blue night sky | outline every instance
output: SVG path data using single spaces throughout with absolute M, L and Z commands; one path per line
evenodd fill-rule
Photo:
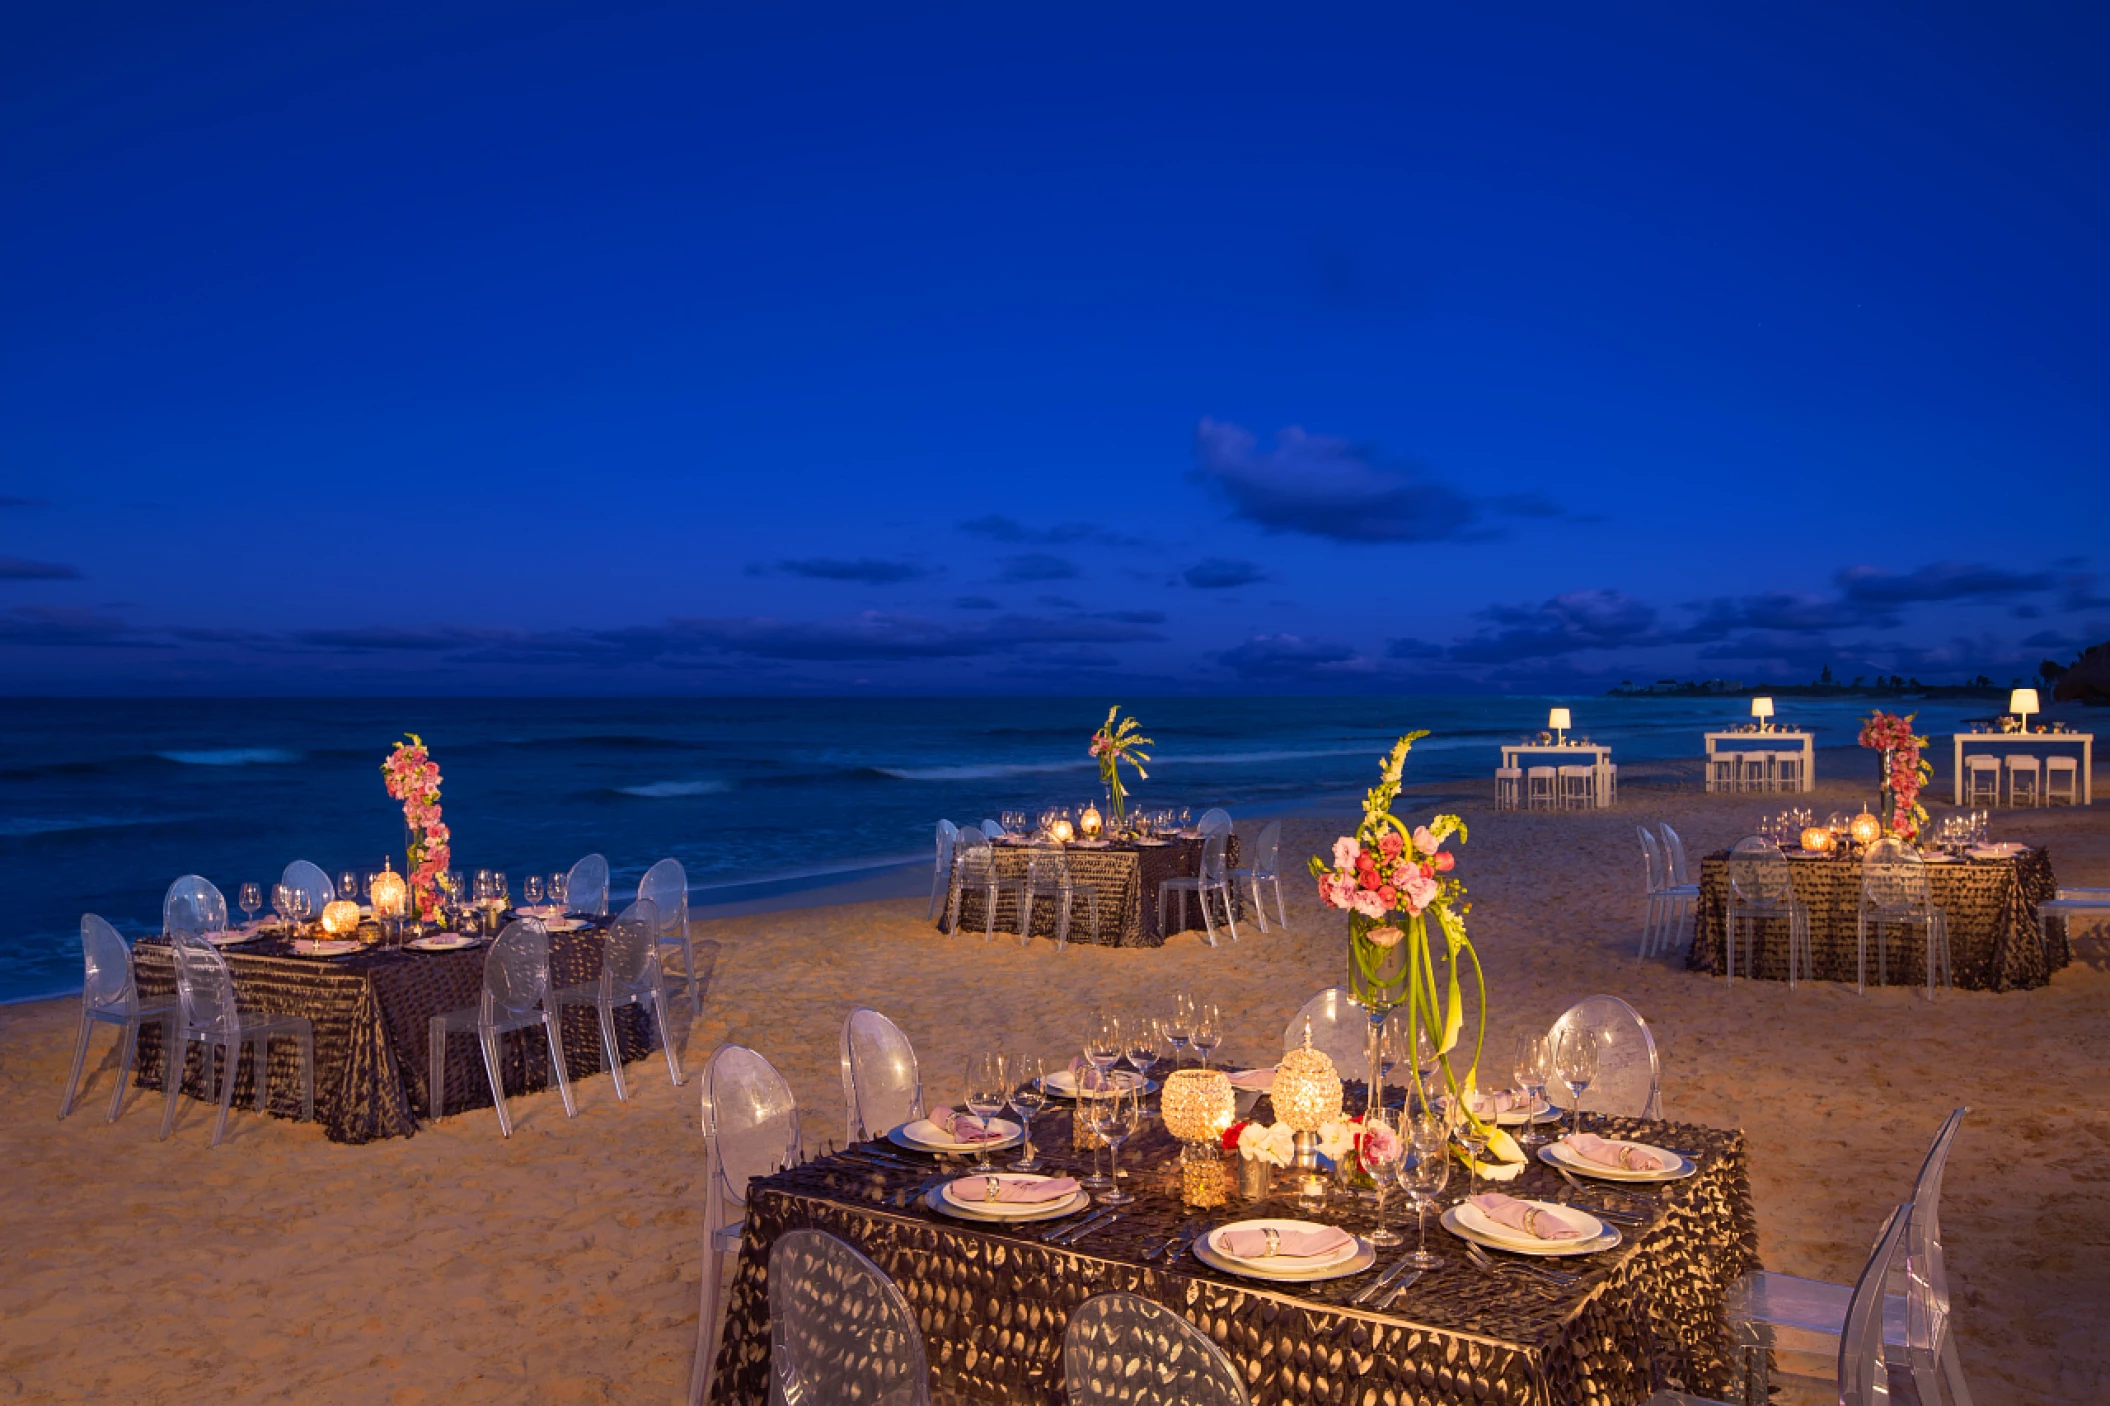
M 1819 670 L 2006 677 L 2110 635 L 2110 168 L 2110 11 L 2097 6 L 1682 6 L 1194 10 L 1112 7 L 271 6 L 9 6 L 0 46 L 0 692 L 625 692 L 1544 689 L 1671 675 L 1807 679 Z

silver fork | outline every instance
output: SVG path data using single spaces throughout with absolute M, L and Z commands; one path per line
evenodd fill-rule
M 1660 1204 L 1658 1199 L 1607 1184 L 1585 1183 L 1565 1168 L 1556 1168 L 1557 1172 L 1566 1183 L 1577 1190 L 1598 1195 L 1606 1199 L 1617 1198 L 1638 1207 L 1654 1207 Z
M 1467 1242 L 1467 1255 L 1474 1263 L 1491 1272 L 1499 1274 L 1516 1274 L 1556 1291 L 1573 1289 L 1581 1283 L 1580 1277 L 1536 1265 L 1494 1259 L 1483 1247 L 1473 1242 Z

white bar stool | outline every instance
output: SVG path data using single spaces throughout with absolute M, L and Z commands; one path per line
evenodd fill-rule
M 1991 807 L 1999 805 L 2001 766 L 2000 759 L 1994 754 L 1973 754 L 1965 757 L 1965 804 L 1973 806 L 1981 804 Z
M 1556 767 L 1534 766 L 1526 771 L 1526 803 L 1529 810 L 1556 809 L 1559 804 Z
M 1615 805 L 1617 801 L 1618 779 L 1618 769 L 1615 763 L 1605 762 L 1602 768 L 1602 793 L 1604 804 Z
M 1772 756 L 1771 751 L 1753 750 L 1739 752 L 1739 790 L 1746 792 L 1764 792 L 1771 790 Z
M 1590 809 L 1596 806 L 1596 766 L 1565 765 L 1558 768 L 1559 803 L 1561 809 Z
M 1718 752 L 1710 757 L 1706 789 L 1711 792 L 1730 792 L 1737 789 L 1737 766 L 1734 753 Z
M 2048 756 L 2045 761 L 2043 804 L 2047 806 L 2060 803 L 2071 806 L 2078 804 L 2078 760 L 2069 756 Z M 2064 784 L 2062 789 L 2060 784 L 2062 776 Z
M 1773 752 L 1773 788 L 1782 792 L 1800 792 L 1803 788 L 1803 756 L 1798 752 Z
M 2034 755 L 2010 754 L 2007 758 L 2009 805 L 2018 807 L 2024 804 L 2022 781 L 2027 780 L 2028 805 L 2035 807 L 2042 804 L 2042 761 Z
M 1495 774 L 1496 786 L 1496 809 L 1501 810 L 1514 810 L 1519 808 L 1521 784 L 1524 774 L 1522 768 L 1512 767 L 1498 768 Z

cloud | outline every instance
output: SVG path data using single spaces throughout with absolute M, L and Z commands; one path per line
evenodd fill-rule
M 1686 609 L 1697 612 L 1693 622 L 1675 633 L 1676 643 L 1701 643 L 1722 639 L 1739 630 L 1762 630 L 1795 633 L 1819 633 L 1836 629 L 1894 625 L 1898 622 L 1890 608 L 1860 608 L 1842 599 L 1774 591 L 1740 597 L 1722 597 L 1687 603 Z
M 1461 662 L 1502 664 L 1525 659 L 1547 659 L 1583 650 L 1610 650 L 1663 643 L 1654 606 L 1613 589 L 1566 592 L 1534 606 L 1492 606 L 1476 614 L 1494 625 L 1452 645 L 1450 657 Z
M 780 559 L 772 565 L 753 564 L 748 567 L 748 574 L 757 575 L 773 572 L 813 579 L 858 582 L 875 585 L 886 585 L 921 579 L 936 574 L 933 570 L 914 563 L 867 558 L 852 559 L 808 558 L 804 559 Z
M 1008 544 L 1059 545 L 1087 542 L 1119 547 L 1135 547 L 1144 545 L 1141 539 L 1112 532 L 1091 523 L 1065 523 L 1042 529 L 1035 529 L 999 513 L 959 522 L 958 530 Z
M 2097 595 L 2094 588 L 2095 576 L 2084 573 L 2075 573 L 2064 578 L 2060 610 L 2067 612 L 2076 612 L 2102 609 L 2110 606 L 2110 596 Z
M 39 497 L 8 495 L 0 495 L 0 509 L 19 509 L 40 508 L 49 506 L 49 500 Z
M 0 614 L 0 642 L 32 646 L 67 647 L 169 648 L 136 630 L 120 617 L 85 608 L 69 606 L 22 606 Z
M 2025 646 L 2033 648 L 2043 648 L 2064 649 L 2077 647 L 2079 642 L 2077 638 L 2055 630 L 2043 630 L 2024 638 L 2021 643 Z
M 597 638 L 640 652 L 685 653 L 705 649 L 755 658 L 812 661 L 945 659 L 991 655 L 1050 645 L 1108 645 L 1161 639 L 1156 632 L 1140 625 L 1078 617 L 1061 618 L 1007 615 L 982 623 L 946 623 L 903 614 L 866 612 L 846 620 L 799 622 L 760 617 L 675 619 L 660 627 L 598 634 Z
M 1044 594 L 1036 598 L 1036 603 L 1049 609 L 1079 610 L 1083 608 L 1080 602 L 1069 597 L 1050 594 Z
M 1047 553 L 1027 553 L 1006 558 L 999 579 L 1008 582 L 1038 582 L 1078 578 L 1082 573 L 1078 566 L 1068 559 Z
M 1378 464 L 1369 450 L 1331 436 L 1313 435 L 1293 426 L 1279 432 L 1274 450 L 1260 451 L 1256 437 L 1239 426 L 1203 418 L 1196 431 L 1196 475 L 1224 495 L 1234 514 L 1271 531 L 1304 533 L 1343 542 L 1369 543 L 1455 540 L 1472 535 L 1478 514 L 1473 501 L 1444 485 L 1419 478 L 1405 468 Z
M 1963 564 L 1939 561 L 1901 575 L 1868 566 L 1851 566 L 1839 572 L 1835 578 L 1846 601 L 1864 607 L 1885 608 L 1914 603 L 1966 600 L 1997 600 L 2051 589 L 2059 580 L 2053 574 L 2011 571 L 1982 564 Z
M 1199 589 L 1227 589 L 1267 580 L 1267 574 L 1259 565 L 1245 560 L 1211 557 L 1198 562 L 1183 572 L 1183 578 L 1189 586 Z
M 977 595 L 967 595 L 954 598 L 953 604 L 955 608 L 963 610 L 994 610 L 999 608 L 999 602 L 990 597 Z
M 73 565 L 44 562 L 9 556 L 0 556 L 0 580 L 39 580 L 80 579 L 81 573 Z
M 1373 665 L 1345 643 L 1285 634 L 1255 636 L 1217 655 L 1217 660 L 1242 678 L 1252 680 L 1284 680 L 1369 673 Z
M 1386 650 L 1387 658 L 1407 660 L 1436 659 L 1443 657 L 1447 650 L 1442 646 L 1410 636 L 1389 641 Z
M 1095 618 L 1131 624 L 1148 625 L 1162 624 L 1168 619 L 1164 611 L 1141 609 L 1125 609 L 1100 612 L 1095 612 Z

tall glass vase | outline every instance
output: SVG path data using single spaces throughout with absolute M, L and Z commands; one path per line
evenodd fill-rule
M 1350 916 L 1349 987 L 1351 1002 L 1366 1010 L 1369 1020 L 1366 1042 L 1367 1065 L 1365 1116 L 1383 1109 L 1382 1030 L 1389 1012 L 1407 1000 L 1410 953 L 1408 940 L 1402 930 L 1356 914 Z M 1389 942 L 1382 936 L 1373 939 L 1371 933 L 1389 934 Z
M 1895 796 L 1892 784 L 1894 757 L 1893 750 L 1886 748 L 1881 751 L 1879 798 L 1877 814 L 1882 833 L 1887 836 L 1893 833 L 1893 821 L 1896 811 Z

